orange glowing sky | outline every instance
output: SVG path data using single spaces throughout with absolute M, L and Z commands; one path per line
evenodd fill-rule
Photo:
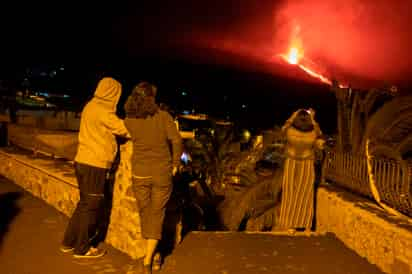
M 408 14 L 412 14 L 412 1 L 356 0 L 337 1 L 321 0 L 288 0 L 271 11 L 265 8 L 261 8 L 260 15 L 244 17 L 240 24 L 224 30 L 220 35 L 217 27 L 215 32 L 192 33 L 189 37 L 190 44 L 196 44 L 237 54 L 241 56 L 267 61 L 279 54 L 287 54 L 295 59 L 292 63 L 300 64 L 301 68 L 310 73 L 319 76 L 329 78 L 335 77 L 344 82 L 355 82 L 360 79 L 367 81 L 390 81 L 395 82 L 408 79 L 412 72 L 412 59 L 409 53 L 412 42 L 412 29 L 410 25 Z
M 412 30 L 409 17 L 412 12 L 412 0 L 346 0 L 342 1 L 320 0 L 247 0 L 241 1 L 227 0 L 203 1 L 181 0 L 177 6 L 175 1 L 144 0 L 128 5 L 113 25 L 114 40 L 118 51 L 126 51 L 129 55 L 138 54 L 145 55 L 148 50 L 169 54 L 177 54 L 199 58 L 208 62 L 219 63 L 225 62 L 224 57 L 211 58 L 208 52 L 215 50 L 238 56 L 238 61 L 246 65 L 250 62 L 273 62 L 273 56 L 283 53 L 288 55 L 291 45 L 291 37 L 298 36 L 303 47 L 297 47 L 299 55 L 303 52 L 303 58 L 297 56 L 300 65 L 328 78 L 335 77 L 352 83 L 358 80 L 366 81 L 373 80 L 394 82 L 408 80 L 412 74 L 412 59 L 410 55 L 410 48 L 412 44 Z

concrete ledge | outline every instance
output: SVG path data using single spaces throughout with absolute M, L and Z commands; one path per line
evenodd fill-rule
M 368 200 L 352 194 L 348 192 L 329 185 L 325 185 L 319 188 L 317 199 L 317 227 L 320 233 L 325 232 L 332 232 L 347 246 L 356 252 L 361 256 L 366 258 L 369 262 L 376 265 L 384 272 L 394 274 L 408 274 L 412 273 L 412 225 L 409 221 L 390 216 L 376 205 Z
M 79 198 L 79 193 L 73 167 L 70 163 L 46 157 L 39 156 L 35 158 L 27 153 L 20 151 L 6 149 L 0 149 L 0 174 L 16 183 L 35 196 L 45 201 L 67 216 L 71 216 Z M 130 152 L 130 147 L 124 145 L 121 149 L 121 162 L 116 177 L 113 196 L 113 202 L 109 227 L 106 242 L 135 259 L 145 256 L 145 240 L 141 237 L 140 228 L 140 220 L 135 199 L 130 187 L 131 185 L 131 170 L 128 164 Z

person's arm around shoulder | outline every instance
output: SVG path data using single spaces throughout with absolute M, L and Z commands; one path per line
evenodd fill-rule
M 115 135 L 124 138 L 129 139 L 132 137 L 131 136 L 126 127 L 123 120 L 118 117 L 115 113 L 109 113 L 104 121 L 105 126 L 108 128 L 111 133 Z
M 178 167 L 180 163 L 180 158 L 183 150 L 182 149 L 182 140 L 180 134 L 172 117 L 169 113 L 163 111 L 163 114 L 165 118 L 166 128 L 167 137 L 170 142 L 171 142 L 172 146 L 172 157 L 173 171 L 173 175 L 175 175 L 177 171 Z

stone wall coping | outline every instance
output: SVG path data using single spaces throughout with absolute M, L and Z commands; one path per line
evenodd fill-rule
M 373 202 L 366 198 L 359 196 L 339 187 L 334 186 L 328 183 L 323 183 L 318 190 L 318 194 L 322 194 L 322 191 L 327 196 L 329 200 L 334 200 L 347 205 L 351 211 L 359 213 L 362 217 L 367 218 L 369 222 L 388 230 L 397 234 L 402 234 L 402 237 L 406 237 L 412 239 L 412 218 L 404 219 L 390 214 Z
M 65 176 L 63 175 L 65 172 L 56 167 L 55 170 L 51 169 L 51 166 L 55 166 L 56 160 L 50 159 L 30 158 L 26 155 L 22 155 L 13 153 L 10 153 L 0 149 L 0 154 L 13 159 L 18 162 L 22 164 L 38 170 L 60 181 L 73 187 L 78 188 L 78 184 L 76 179 L 74 176 L 74 169 L 70 172 L 73 172 L 73 177 Z
M 340 187 L 325 182 L 320 185 L 317 194 L 317 206 L 316 210 L 317 226 L 318 230 L 332 233 L 348 247 L 353 250 L 359 255 L 367 259 L 370 263 L 375 264 L 385 273 L 394 274 L 412 274 L 412 225 L 411 218 L 402 218 L 397 216 L 391 215 L 368 198 L 360 196 Z

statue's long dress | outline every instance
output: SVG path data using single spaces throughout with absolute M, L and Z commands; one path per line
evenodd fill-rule
M 310 229 L 312 225 L 313 214 L 314 210 L 314 183 L 315 179 L 314 158 L 314 150 L 317 143 L 318 134 L 315 130 L 308 132 L 302 132 L 292 127 L 286 128 L 287 146 L 286 153 L 287 157 L 285 161 L 282 183 L 282 197 L 279 224 L 279 228 L 283 229 L 300 228 Z

